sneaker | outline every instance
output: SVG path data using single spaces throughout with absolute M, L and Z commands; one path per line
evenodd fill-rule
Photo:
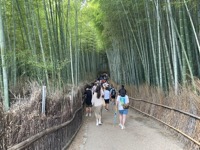
M 91 113 L 89 113 L 90 118 L 91 117 Z
M 102 125 L 102 122 L 97 123 L 100 125 Z
M 120 128 L 122 128 L 122 124 L 119 124 Z
M 87 112 L 85 116 L 86 116 L 87 118 L 88 114 Z
M 100 124 L 97 122 L 96 125 L 97 126 Z
M 125 129 L 125 126 L 122 126 L 121 128 L 122 130 Z
M 106 112 L 107 111 L 109 110 L 105 108 Z

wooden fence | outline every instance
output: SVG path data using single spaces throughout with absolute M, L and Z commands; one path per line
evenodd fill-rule
M 196 127 L 200 122 L 200 117 L 193 114 L 164 105 L 153 102 L 148 101 L 143 99 L 139 99 L 131 97 L 129 97 L 131 101 L 130 102 L 130 107 L 138 111 L 143 114 L 148 116 L 162 123 L 168 127 L 172 129 L 183 136 L 188 139 L 190 143 L 188 147 L 188 149 L 200 149 L 200 143 L 198 137 L 199 137 L 198 134 L 199 134 Z M 183 131 L 179 128 L 181 128 L 178 123 L 174 123 L 180 121 L 182 115 L 184 115 L 188 117 L 188 119 L 186 123 L 184 123 L 185 129 L 187 129 Z M 192 134 L 188 131 L 187 127 L 188 125 L 191 129 L 189 130 L 193 130 Z M 170 118 L 168 118 L 166 113 L 171 114 L 172 114 L 170 120 L 167 120 Z M 148 107 L 148 109 L 140 106 L 142 105 L 140 104 L 145 103 L 146 107 Z M 156 113 L 155 110 L 160 110 L 160 113 Z M 196 120 L 191 123 L 191 119 L 194 120 Z M 191 144 L 192 141 L 195 144 Z M 161 112 L 161 109 L 165 109 L 163 110 Z M 189 125 L 192 124 L 194 125 Z
M 20 143 L 8 148 L 8 150 L 20 150 L 24 149 L 29 150 L 59 150 L 63 149 L 63 150 L 67 148 L 75 136 L 81 126 L 82 122 L 82 107 L 78 108 L 80 109 L 77 109 L 70 120 L 59 125 L 49 128 L 46 129 L 27 139 Z
M 5 142 L 7 146 L 6 150 L 65 150 L 69 145 L 82 125 L 83 115 L 83 107 L 82 94 L 85 86 L 78 88 L 74 89 L 71 93 L 61 94 L 53 99 L 49 96 L 46 101 L 46 112 L 44 115 L 41 110 L 41 92 L 36 91 L 33 95 L 34 95 L 34 100 L 26 100 L 15 106 L 16 109 L 11 109 L 6 115 L 6 123 L 7 128 L 4 137 L 8 139 Z M 5 150 L 1 148 L 1 146 L 0 149 Z

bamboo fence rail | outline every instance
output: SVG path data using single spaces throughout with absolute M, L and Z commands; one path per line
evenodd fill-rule
M 31 137 L 20 143 L 8 148 L 8 150 L 20 150 L 25 148 L 32 144 L 34 142 L 38 140 L 44 136 L 53 132 L 56 132 L 57 130 L 62 128 L 66 126 L 72 122 L 79 111 L 82 110 L 83 107 L 82 106 L 78 109 L 77 109 L 73 115 L 73 117 L 68 121 L 56 126 L 46 129 L 43 131 Z M 82 124 L 80 124 L 78 128 L 77 129 L 77 130 L 71 138 L 66 144 L 63 148 L 63 150 L 68 147 L 71 142 L 80 128 Z
M 188 135 L 186 134 L 182 131 L 174 127 L 159 119 L 151 115 L 141 111 L 141 110 L 138 109 L 132 106 L 129 106 L 139 112 L 148 116 L 160 122 L 174 130 L 190 140 L 199 146 L 200 146 L 200 142 L 199 142 Z M 168 109 L 175 111 L 176 111 L 183 114 L 194 118 L 198 120 L 200 120 L 200 117 L 190 113 L 182 111 L 183 110 L 180 110 L 164 105 L 156 103 L 150 102 L 146 100 L 134 98 L 133 97 L 129 97 L 130 100 L 138 101 L 147 103 L 152 104 L 156 106 L 158 106 Z

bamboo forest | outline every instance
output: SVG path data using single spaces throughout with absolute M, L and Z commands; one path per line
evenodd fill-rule
M 17 150 L 21 149 L 28 150 L 55 150 L 74 149 L 69 146 L 85 119 L 84 93 L 87 86 L 93 85 L 95 80 L 102 74 L 107 74 L 109 83 L 118 91 L 123 84 L 126 88 L 131 111 L 138 111 L 163 123 L 169 131 L 173 129 L 178 139 L 184 146 L 183 150 L 199 150 L 200 146 L 200 52 L 200 0 L 195 0 L 0 0 L 0 96 L 0 149 Z M 85 149 L 93 149 L 85 145 Z M 135 149 L 126 147 L 124 149 Z M 154 147 L 152 150 L 159 150 Z M 106 126 L 106 119 L 105 123 L 102 127 Z

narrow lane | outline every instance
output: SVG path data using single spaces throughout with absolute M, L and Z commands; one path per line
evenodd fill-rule
M 68 149 L 71 150 L 129 150 L 183 150 L 183 144 L 178 141 L 174 135 L 165 129 L 163 125 L 147 117 L 146 117 L 131 109 L 129 109 L 129 113 L 127 117 L 126 127 L 123 131 L 118 125 L 119 124 L 114 125 L 114 112 L 115 111 L 111 110 L 107 112 L 103 109 L 103 125 L 96 127 L 94 114 L 90 117 L 85 117 L 84 123 L 76 137 L 71 145 Z M 118 116 L 117 121 L 118 123 Z

